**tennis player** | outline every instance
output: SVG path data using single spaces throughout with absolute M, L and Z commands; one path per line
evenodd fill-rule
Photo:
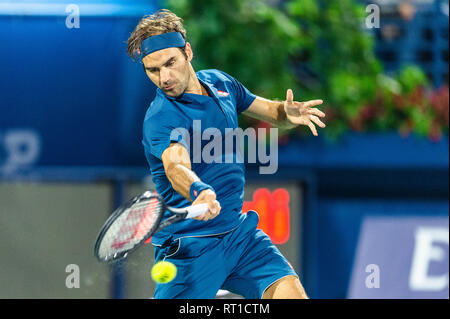
M 185 207 L 193 204 L 208 203 L 209 211 L 203 215 L 171 225 L 153 236 L 152 243 L 155 248 L 155 261 L 166 260 L 176 265 L 178 270 L 176 278 L 169 283 L 156 285 L 154 298 L 172 299 L 177 298 L 214 298 L 219 289 L 224 289 L 251 299 L 268 298 L 308 298 L 296 272 L 264 232 L 257 229 L 258 215 L 253 211 L 242 213 L 244 189 L 244 164 L 238 161 L 223 161 L 225 156 L 236 156 L 236 149 L 209 164 L 197 159 L 202 151 L 191 146 L 192 135 L 204 133 L 194 131 L 194 120 L 200 121 L 202 129 L 213 128 L 221 131 L 221 138 L 225 138 L 225 128 L 238 128 L 238 117 L 241 113 L 267 122 L 277 127 L 292 128 L 298 125 L 307 125 L 313 134 L 317 136 L 316 126 L 325 127 L 319 118 L 326 115 L 315 107 L 323 101 L 294 102 L 292 90 L 287 90 L 285 101 L 272 101 L 254 95 L 233 77 L 219 70 L 203 70 L 196 73 L 191 64 L 193 53 L 191 46 L 186 40 L 186 32 L 180 18 L 170 11 L 162 9 L 154 14 L 143 17 L 128 39 L 128 53 L 134 60 L 142 63 L 148 77 L 157 87 L 156 96 L 146 113 L 143 126 L 143 142 L 145 153 L 157 191 L 171 207 Z M 202 148 L 208 141 L 202 140 Z

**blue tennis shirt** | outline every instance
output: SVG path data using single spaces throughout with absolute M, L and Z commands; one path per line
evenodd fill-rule
M 147 111 L 143 126 L 143 145 L 157 193 L 163 197 L 168 206 L 185 207 L 193 204 L 175 191 L 166 176 L 161 158 L 162 152 L 173 142 L 178 142 L 185 146 L 189 152 L 191 161 L 191 168 L 201 180 L 214 188 L 219 202 L 222 208 L 220 214 L 215 218 L 205 222 L 192 219 L 185 220 L 171 225 L 154 235 L 151 242 L 155 245 L 161 245 L 169 238 L 176 239 L 181 237 L 214 235 L 224 233 L 239 225 L 244 217 L 241 213 L 243 202 L 245 175 L 244 164 L 236 159 L 238 148 L 237 143 L 233 143 L 233 148 L 225 147 L 225 132 L 238 127 L 238 115 L 247 109 L 256 97 L 234 78 L 224 72 L 217 70 L 203 70 L 196 73 L 200 82 L 208 92 L 209 96 L 185 93 L 177 97 L 170 97 L 158 88 L 155 98 Z M 219 149 L 212 145 L 221 146 L 222 152 L 215 152 Z M 204 161 L 203 153 L 209 156 L 209 160 Z M 164 219 L 169 217 L 171 213 L 166 211 Z

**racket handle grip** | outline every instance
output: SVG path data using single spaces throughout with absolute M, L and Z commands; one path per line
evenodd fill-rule
M 191 218 L 196 217 L 207 212 L 208 210 L 208 204 L 204 203 L 203 204 L 199 204 L 191 206 L 186 209 L 187 210 L 187 214 L 185 218 Z

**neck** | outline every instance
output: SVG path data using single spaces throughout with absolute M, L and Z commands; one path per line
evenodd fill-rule
M 188 87 L 185 91 L 185 93 L 190 93 L 195 94 L 208 96 L 208 92 L 207 91 L 201 84 L 197 77 L 193 68 L 191 64 L 190 66 L 190 71 L 189 69 L 190 75 L 190 81 L 189 79 Z

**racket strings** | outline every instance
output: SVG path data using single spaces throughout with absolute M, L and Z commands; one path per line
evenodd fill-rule
M 115 220 L 106 233 L 100 246 L 99 253 L 100 257 L 107 258 L 121 252 L 127 251 L 131 249 L 136 245 L 142 241 L 154 225 L 156 220 L 162 209 L 162 204 L 156 197 L 139 201 L 126 210 Z

